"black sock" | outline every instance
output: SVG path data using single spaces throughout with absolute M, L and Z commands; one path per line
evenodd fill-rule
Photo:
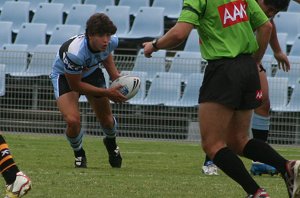
M 16 165 L 15 165 L 11 167 L 2 173 L 3 176 L 7 185 L 8 185 L 12 184 L 15 180 L 16 178 L 16 174 L 20 171 Z
M 83 148 L 79 149 L 81 150 L 75 151 L 74 152 L 75 157 L 80 157 L 85 156 L 85 152 Z
M 255 139 L 259 139 L 265 142 L 267 142 L 268 134 L 269 134 L 269 130 L 265 130 L 255 129 L 252 128 L 252 132 L 254 140 Z
M 274 167 L 282 174 L 286 173 L 286 169 L 285 167 L 287 162 L 288 161 L 284 158 L 277 152 L 268 144 L 260 140 L 256 139 L 250 139 L 244 148 L 243 153 L 243 155 L 247 158 L 254 160 L 252 161 L 257 161 L 270 165 Z
M 225 173 L 235 181 L 242 186 L 243 189 L 249 194 L 255 194 L 255 193 L 259 187 L 258 185 L 253 179 L 248 172 L 240 158 L 232 152 L 229 148 L 225 147 L 224 147 L 217 152 L 213 160 L 214 163 Z
M 207 163 L 205 162 L 212 161 L 208 156 L 207 154 L 205 157 L 204 165 Z

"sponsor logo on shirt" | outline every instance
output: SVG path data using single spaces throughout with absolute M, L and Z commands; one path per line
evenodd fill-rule
M 238 1 L 230 2 L 228 3 L 218 7 L 218 9 L 221 21 L 224 28 L 232 25 L 246 21 L 248 21 L 248 17 L 246 11 L 247 6 L 247 2 L 240 0 L 236 0 Z
M 256 93 L 256 100 L 262 100 L 262 96 L 263 96 L 262 90 L 257 90 Z

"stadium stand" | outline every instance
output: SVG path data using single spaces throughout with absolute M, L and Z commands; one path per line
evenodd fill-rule
M 3 44 L 0 51 L 0 60 L 1 64 L 5 64 L 6 65 L 5 69 L 5 73 L 8 74 L 15 72 L 23 72 L 27 69 L 28 61 L 28 45 L 26 44 Z
M 13 23 L 10 21 L 0 21 L 0 42 L 1 46 L 3 44 L 8 44 L 12 43 L 12 27 Z
M 169 72 L 182 74 L 182 81 L 185 82 L 188 80 L 189 76 L 189 74 L 193 73 L 201 75 L 200 74 L 202 70 L 201 67 L 202 60 L 200 52 L 193 52 L 181 51 L 177 51 L 171 63 L 170 67 Z
M 6 81 L 5 83 L 6 78 L 5 71 L 5 64 L 0 64 L 0 96 L 4 96 L 5 94 L 5 89 Z
M 30 4 L 29 2 L 11 1 L 6 1 L 3 6 L 2 9 L 0 17 L 0 21 L 9 21 L 13 22 L 12 30 L 14 33 L 18 33 L 20 28 L 23 23 L 29 22 L 29 8 Z
M 131 39 L 149 39 L 157 38 L 163 35 L 164 31 L 164 18 L 163 14 L 164 8 L 152 7 L 140 7 L 133 22 L 131 29 L 128 34 L 124 35 L 118 37 L 126 40 Z
M 79 25 L 67 25 L 61 24 L 63 25 L 56 25 L 52 34 L 50 37 L 48 44 L 61 44 L 68 40 L 70 38 L 74 36 L 79 34 L 81 26 Z
M 97 6 L 97 7 L 96 11 L 99 12 L 100 12 L 100 13 L 105 11 L 105 7 L 108 6 L 115 6 L 116 4 L 115 5 L 115 0 L 99 0 L 101 1 L 97 0 L 85 0 L 84 4 L 93 4 Z
M 36 10 L 38 7 L 40 3 L 47 3 L 50 1 L 46 0 L 17 0 L 20 1 L 28 2 L 30 3 L 29 10 L 33 12 L 34 14 L 36 11 Z
M 156 76 L 156 72 L 165 72 L 166 70 L 166 50 L 160 50 L 152 54 L 152 58 L 150 59 L 145 57 L 143 49 L 140 49 L 138 53 L 134 64 L 133 71 L 139 71 L 146 72 L 147 74 L 147 80 L 150 81 Z
M 54 29 L 57 24 L 63 24 L 63 7 L 64 5 L 60 3 L 40 3 L 38 6 L 34 15 L 31 22 L 34 23 L 45 23 L 47 24 L 47 28 L 46 31 L 47 35 L 51 35 L 52 34 Z
M 274 22 L 276 26 L 276 31 L 279 33 L 286 33 L 288 34 L 286 44 L 290 46 L 292 46 L 296 38 L 297 34 L 299 34 L 300 28 L 300 13 L 292 12 L 279 12 L 274 18 Z
M 33 50 L 33 48 L 39 44 L 46 44 L 46 32 L 47 24 L 43 23 L 23 23 L 20 28 L 19 32 L 16 37 L 14 44 L 26 44 L 28 45 L 28 49 L 29 51 Z
M 181 100 L 175 100 L 166 102 L 165 105 L 169 106 L 182 107 L 193 107 L 198 106 L 198 103 L 199 91 L 202 84 L 204 74 L 194 73 L 190 72 L 192 73 L 188 76 L 185 86 L 182 96 L 180 99 Z
M 288 78 L 284 77 L 267 77 L 269 88 L 269 95 L 271 107 L 272 111 L 274 109 L 278 109 L 286 106 L 288 102 Z
M 78 25 L 82 28 L 80 28 L 80 33 L 85 33 L 85 25 L 87 20 L 90 16 L 96 12 L 97 5 L 87 4 L 73 4 L 66 19 L 65 24 L 68 25 Z
M 143 101 L 135 102 L 135 104 L 142 105 L 163 105 L 171 101 L 175 101 L 179 100 L 181 93 L 181 74 L 177 73 L 161 72 L 157 72 L 155 77 L 152 81 L 149 89 L 147 95 Z
M 184 47 L 184 51 L 191 51 L 198 52 L 200 51 L 199 42 L 199 37 L 196 29 L 193 29 L 190 33 L 190 35 L 188 37 Z
M 277 35 L 278 41 L 282 51 L 285 53 L 287 53 L 287 47 L 286 42 L 287 44 L 287 38 L 288 34 L 286 33 L 277 33 Z M 271 47 L 270 44 L 269 44 L 266 50 L 265 55 L 273 55 L 273 52 Z
M 291 0 L 287 9 L 287 12 L 296 12 L 300 13 L 300 7 L 299 3 L 295 2 L 296 1 Z
M 153 7 L 163 7 L 164 9 L 164 16 L 170 19 L 177 19 L 179 16 L 182 9 L 183 3 L 183 1 L 181 0 L 154 0 L 152 6 Z
M 265 54 L 262 59 L 262 64 L 266 71 L 267 76 L 269 76 L 270 77 L 275 75 L 276 71 L 275 64 L 276 66 L 276 60 L 273 55 L 274 54 Z M 272 71 L 275 70 L 274 72 Z
M 119 0 L 119 4 L 117 5 L 122 6 L 129 6 L 130 8 L 130 14 L 134 16 L 135 16 L 141 11 L 139 11 L 141 7 L 149 7 L 150 5 L 150 1 L 148 0 Z M 153 13 L 152 14 L 154 17 Z
M 67 16 L 72 8 L 72 5 L 75 4 L 81 4 L 81 0 L 51 0 L 51 3 L 60 3 L 64 4 L 63 11 L 65 14 L 66 12 Z
M 106 6 L 104 10 L 104 13 L 110 17 L 110 18 L 116 26 L 117 28 L 117 35 L 121 37 L 123 37 L 127 35 L 130 29 L 130 15 L 129 10 L 130 12 L 130 7 L 128 6 Z
M 292 56 L 300 56 L 300 34 L 298 34 L 294 42 L 294 45 L 291 47 L 289 55 Z M 300 5 L 299 6 L 300 8 Z
M 279 69 L 277 71 L 275 77 L 286 77 L 288 80 L 288 85 L 293 88 L 297 82 L 300 76 L 300 55 L 296 56 L 288 56 L 288 58 L 290 62 L 291 67 L 289 71 L 290 72 L 284 72 L 283 70 Z

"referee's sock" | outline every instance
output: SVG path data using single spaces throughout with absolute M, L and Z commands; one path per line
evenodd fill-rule
M 242 186 L 243 189 L 249 194 L 255 194 L 255 193 L 259 187 L 258 185 L 253 179 L 248 172 L 240 158 L 235 154 L 227 147 L 224 147 L 217 152 L 213 160 L 214 163 L 224 172 L 230 177 Z

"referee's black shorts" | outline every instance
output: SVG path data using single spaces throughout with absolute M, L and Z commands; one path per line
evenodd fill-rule
M 257 107 L 261 104 L 262 95 L 259 78 L 257 66 L 253 58 L 249 55 L 240 55 L 234 58 L 225 58 L 216 60 L 208 61 L 208 64 L 206 68 L 202 85 L 200 89 L 199 98 L 199 103 L 208 102 L 213 102 L 225 105 L 236 110 L 240 110 L 253 109 Z

